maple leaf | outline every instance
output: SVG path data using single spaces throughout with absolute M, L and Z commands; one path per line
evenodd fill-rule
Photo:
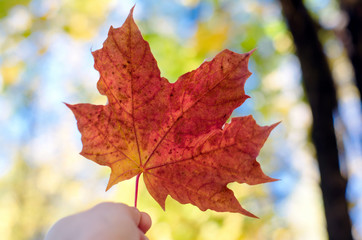
M 248 71 L 248 61 L 252 52 L 240 54 L 227 50 L 222 51 L 211 61 L 205 62 L 197 69 L 183 75 L 173 84 L 161 76 L 156 61 L 151 52 L 149 45 L 143 38 L 133 19 L 133 7 L 123 26 L 119 28 L 111 27 L 102 48 L 93 52 L 95 67 L 101 74 L 97 86 L 100 93 L 107 96 L 109 102 L 105 105 L 79 104 L 67 105 L 73 112 L 77 120 L 78 128 L 82 135 L 83 148 L 80 154 L 96 163 L 111 167 L 111 173 L 107 189 L 119 182 L 142 174 L 146 187 L 153 198 L 165 209 L 165 200 L 168 195 L 183 204 L 190 203 L 203 210 L 210 209 L 217 211 L 237 212 L 252 217 L 256 217 L 242 207 L 226 184 L 231 182 L 246 183 L 251 185 L 275 181 L 263 173 L 256 159 L 261 148 L 271 131 L 277 124 L 262 127 L 258 125 L 251 116 L 233 118 L 229 124 L 225 123 L 235 109 L 248 98 L 244 91 L 245 80 L 252 74 Z

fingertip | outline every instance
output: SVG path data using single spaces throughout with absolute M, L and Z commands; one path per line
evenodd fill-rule
M 140 212 L 140 217 L 141 215 L 140 221 L 138 226 L 141 231 L 145 233 L 150 229 L 152 224 L 152 220 L 150 216 L 148 216 L 150 215 L 144 212 Z

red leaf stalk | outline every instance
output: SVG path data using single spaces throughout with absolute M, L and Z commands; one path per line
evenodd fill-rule
M 136 178 L 135 194 L 135 201 L 134 205 L 136 209 L 137 207 L 138 192 L 139 180 L 141 173 L 139 173 Z

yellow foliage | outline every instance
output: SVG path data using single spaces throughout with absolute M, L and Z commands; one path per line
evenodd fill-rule
M 207 22 L 200 22 L 198 25 L 197 31 L 195 35 L 194 42 L 195 40 L 194 47 L 196 51 L 199 55 L 213 54 L 220 51 L 225 48 L 225 44 L 228 38 L 228 34 L 230 30 L 230 17 L 225 13 L 221 13 L 216 17 Z
M 293 47 L 293 42 L 290 35 L 286 33 L 278 33 L 273 40 L 273 44 L 275 49 L 280 53 L 286 53 L 291 51 Z
M 93 28 L 91 23 L 89 19 L 86 15 L 80 14 L 76 13 L 78 14 L 71 15 L 69 19 L 68 26 L 68 32 L 73 38 L 78 39 L 89 39 L 96 34 L 96 29 Z
M 5 64 L 0 66 L 0 72 L 2 79 L 3 83 L 3 87 L 6 88 L 7 86 L 16 84 L 19 80 L 19 76 L 22 71 L 24 68 L 24 63 L 22 62 L 18 62 L 11 64 L 9 63 L 5 65 Z
M 67 23 L 65 29 L 69 34 L 72 37 L 76 39 L 90 39 L 95 35 L 97 31 L 97 27 L 104 21 L 107 14 L 110 0 L 95 0 L 91 1 L 81 0 L 76 1 L 65 1 L 64 10 L 68 16 L 66 20 Z
M 201 0 L 179 0 L 183 5 L 192 7 L 197 5 L 200 1 Z

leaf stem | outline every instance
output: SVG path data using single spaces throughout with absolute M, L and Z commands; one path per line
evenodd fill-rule
M 135 194 L 135 201 L 134 205 L 136 209 L 137 207 L 138 192 L 139 184 L 139 180 L 141 173 L 139 173 L 136 178 Z

